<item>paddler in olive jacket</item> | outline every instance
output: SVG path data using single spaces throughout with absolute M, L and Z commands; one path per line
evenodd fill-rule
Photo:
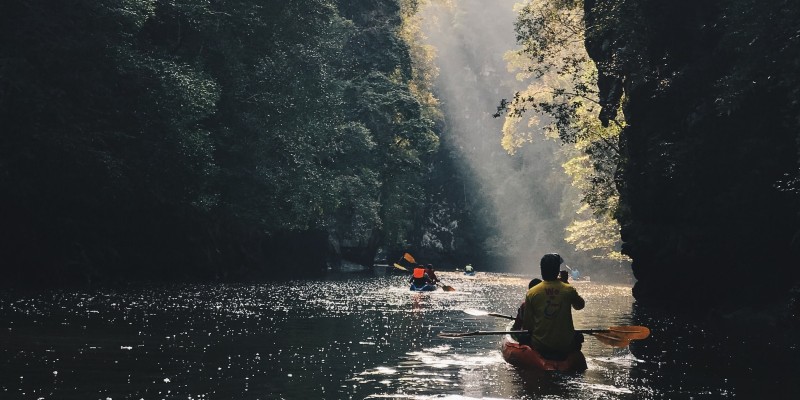
M 541 257 L 540 265 L 543 282 L 529 289 L 526 295 L 522 329 L 531 331 L 530 340 L 530 345 L 547 358 L 560 358 L 573 351 L 580 350 L 583 336 L 575 331 L 572 318 L 571 309 L 580 310 L 584 308 L 585 302 L 574 287 L 559 280 L 560 265 L 564 262 L 560 255 L 553 253 Z

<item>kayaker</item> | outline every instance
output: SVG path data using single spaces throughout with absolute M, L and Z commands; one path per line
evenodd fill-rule
M 519 307 L 513 324 L 510 330 L 518 330 L 522 329 L 524 312 L 526 302 L 524 300 Z M 538 278 L 534 278 L 529 282 L 528 286 L 528 290 L 537 284 L 542 282 L 542 280 Z M 524 342 L 529 342 L 529 338 L 528 335 L 523 335 L 527 337 L 523 338 L 521 335 L 516 341 L 520 341 L 520 339 Z
M 427 264 L 425 267 L 425 272 L 428 276 L 431 281 L 431 282 L 436 283 L 440 282 L 434 271 L 432 264 Z
M 530 344 L 546 358 L 556 358 L 565 357 L 569 352 L 580 350 L 583 339 L 582 335 L 574 331 L 571 309 L 580 310 L 585 307 L 585 301 L 578 293 L 574 286 L 565 283 L 559 280 L 559 272 L 563 259 L 559 254 L 551 253 L 543 256 L 540 262 L 541 275 L 543 282 L 529 289 L 526 295 L 525 306 L 523 318 L 523 329 L 531 331 Z
M 409 282 L 413 284 L 417 287 L 422 287 L 428 284 L 433 284 L 429 276 L 425 271 L 425 269 L 422 265 L 418 265 L 413 269 L 412 276 L 409 281 Z
M 572 268 L 571 271 L 571 277 L 574 281 L 575 280 L 581 279 L 580 273 L 578 269 L 576 268 Z
M 465 272 L 469 273 L 474 272 L 473 268 L 471 264 L 467 264 L 465 268 Z

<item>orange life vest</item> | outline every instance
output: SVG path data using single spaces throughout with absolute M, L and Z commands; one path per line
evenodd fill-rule
M 423 268 L 415 268 L 413 271 L 413 277 L 416 278 L 423 278 L 425 273 L 425 269 Z

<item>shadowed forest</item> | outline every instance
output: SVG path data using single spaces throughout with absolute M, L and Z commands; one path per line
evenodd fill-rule
M 593 276 L 619 277 L 632 270 L 635 298 L 644 304 L 690 308 L 779 303 L 798 313 L 800 269 L 800 6 L 796 2 L 575 0 L 512 2 L 395 0 L 165 1 L 150 0 L 50 2 L 7 0 L 0 5 L 0 258 L 3 287 L 40 287 L 116 285 L 132 282 L 240 281 L 319 276 L 330 268 L 396 262 L 404 252 L 451 269 L 471 262 L 496 271 L 535 263 L 548 246 L 581 264 L 596 264 Z M 475 43 L 482 32 L 471 17 L 500 6 L 512 9 L 510 48 L 482 47 L 459 60 L 444 51 L 444 43 Z M 480 97 L 481 109 L 470 109 L 455 97 Z M 514 208 L 514 203 L 535 204 L 537 213 Z M 504 67 L 517 78 L 494 81 Z M 503 229 L 529 223 L 534 233 Z M 513 172 L 499 177 L 498 164 L 507 162 Z M 488 62 L 490 52 L 503 58 L 501 65 Z M 489 190 L 484 181 L 508 182 Z M 469 163 L 480 157 L 485 163 L 479 168 Z

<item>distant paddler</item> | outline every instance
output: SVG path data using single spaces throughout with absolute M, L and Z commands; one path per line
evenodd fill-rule
M 474 275 L 475 273 L 475 272 L 472 265 L 471 264 L 467 264 L 465 267 L 465 271 L 464 274 L 467 275 Z

